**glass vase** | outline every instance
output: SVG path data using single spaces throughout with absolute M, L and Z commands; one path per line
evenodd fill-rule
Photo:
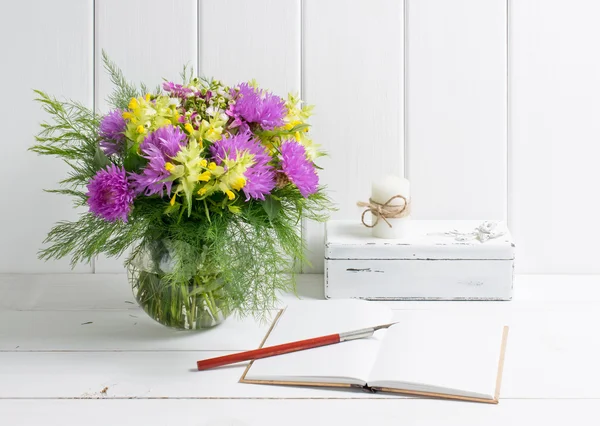
M 214 268 L 211 261 L 204 254 L 190 253 L 187 259 L 199 259 L 183 274 L 181 268 L 174 274 L 174 266 L 177 260 L 174 255 L 173 242 L 166 240 L 160 240 L 142 247 L 128 265 L 128 278 L 135 298 L 147 315 L 164 326 L 182 330 L 199 330 L 213 327 L 224 321 L 231 313 L 226 283 L 219 271 Z

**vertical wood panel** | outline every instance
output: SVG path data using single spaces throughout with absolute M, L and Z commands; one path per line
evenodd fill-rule
M 507 77 L 506 0 L 407 0 L 407 174 L 412 183 L 413 217 L 421 219 L 505 219 L 507 207 L 506 197 L 507 141 Z
M 52 225 L 59 220 L 76 220 L 77 214 L 66 196 L 44 193 L 41 189 L 56 188 L 59 180 L 67 176 L 68 167 L 56 159 L 38 156 L 26 150 L 34 143 L 33 135 L 39 132 L 39 123 L 49 118 L 34 101 L 33 87 L 59 97 L 69 98 L 91 107 L 93 95 L 93 13 L 92 0 L 59 0 L 51 2 L 26 0 L 12 3 L 0 13 L 0 32 L 2 61 L 1 70 L 4 101 L 0 103 L 0 115 L 3 119 L 2 132 L 3 163 L 0 169 L 0 192 L 4 195 L 0 214 L 0 232 L 2 244 L 0 248 L 0 273 L 14 272 L 18 273 L 71 272 L 68 259 L 43 263 L 38 260 L 36 254 Z M 76 266 L 75 272 L 91 272 L 91 265 Z
M 511 2 L 510 71 L 511 78 L 510 193 L 510 221 L 517 246 L 517 271 L 523 273 L 600 273 L 597 243 L 600 233 L 597 223 L 600 204 L 597 196 L 600 171 L 597 164 L 600 153 L 600 50 L 598 51 L 600 3 L 590 0 L 561 1 L 555 0 L 520 0 Z
M 199 20 L 200 24 L 200 70 L 203 75 L 216 78 L 230 85 L 254 79 L 262 86 L 281 96 L 285 96 L 289 92 L 300 92 L 300 0 L 200 0 Z
M 180 80 L 179 75 L 185 63 L 197 67 L 197 0 L 96 0 L 95 26 L 96 38 L 96 108 L 103 113 L 107 112 L 106 98 L 113 89 L 108 76 L 104 70 L 101 58 L 102 48 L 116 62 L 130 81 L 137 83 L 144 82 L 151 88 L 161 83 L 163 78 L 176 81 Z M 108 259 L 101 256 L 96 262 L 96 272 L 123 272 L 123 259 Z
M 332 218 L 360 220 L 360 210 L 356 206 L 356 201 L 369 199 L 371 181 L 387 174 L 404 175 L 403 138 L 403 89 L 404 36 L 403 0 L 360 1 L 344 3 L 334 0 L 305 0 L 303 11 L 303 65 L 304 96 L 307 102 L 316 106 L 312 132 L 316 142 L 321 144 L 330 155 L 319 163 L 324 169 L 320 174 L 322 183 L 326 184 L 339 209 Z M 309 223 L 305 230 L 312 269 L 305 268 L 305 272 L 323 272 L 323 225 Z

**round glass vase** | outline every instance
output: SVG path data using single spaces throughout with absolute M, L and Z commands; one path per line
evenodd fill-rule
M 137 302 L 150 317 L 164 326 L 181 330 L 200 330 L 213 327 L 224 321 L 230 314 L 229 301 L 226 289 L 226 284 L 219 272 L 210 266 L 211 262 L 205 255 L 195 256 L 192 252 L 188 258 L 198 258 L 199 262 L 193 269 L 182 278 L 181 273 L 177 280 L 173 280 L 173 269 L 174 259 L 172 245 L 169 241 L 161 240 L 149 245 L 145 246 L 127 266 L 128 279 Z

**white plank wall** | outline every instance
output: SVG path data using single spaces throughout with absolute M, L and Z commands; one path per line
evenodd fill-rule
M 54 158 L 40 157 L 26 150 L 34 143 L 34 134 L 39 133 L 39 123 L 49 118 L 34 101 L 33 89 L 39 89 L 58 97 L 69 98 L 91 107 L 93 96 L 93 13 L 92 0 L 59 0 L 52 2 L 26 0 L 12 3 L 0 13 L 0 45 L 1 59 L 0 74 L 4 101 L 0 103 L 0 115 L 3 119 L 1 144 L 3 161 L 0 170 L 0 189 L 3 200 L 0 204 L 0 272 L 71 272 L 68 259 L 44 263 L 37 259 L 37 253 L 47 233 L 55 222 L 78 217 L 70 200 L 57 194 L 44 193 L 43 189 L 58 188 L 57 182 L 67 176 L 68 167 Z M 91 272 L 90 264 L 76 267 L 75 272 Z
M 101 53 L 104 49 L 123 71 L 129 80 L 136 83 L 144 82 L 150 89 L 161 83 L 163 78 L 179 82 L 183 65 L 188 64 L 197 69 L 197 0 L 96 0 L 95 24 L 96 108 L 103 113 L 107 112 L 106 98 L 113 89 L 108 75 L 103 68 Z M 101 257 L 96 260 L 95 272 L 99 273 L 124 271 L 123 259 L 109 259 Z
M 101 54 L 102 50 L 106 51 L 111 59 L 119 66 L 130 81 L 136 83 L 144 82 L 152 89 L 164 79 L 179 81 L 183 65 L 188 64 L 197 68 L 197 0 L 95 0 L 95 53 L 96 57 L 95 68 L 96 76 L 95 89 L 96 107 L 99 112 L 106 113 L 109 108 L 105 100 L 113 89 L 109 76 L 104 70 Z
M 403 4 L 401 0 L 381 0 L 353 2 L 351 7 L 334 0 L 305 0 L 303 11 L 303 94 L 307 103 L 316 105 L 315 114 L 312 121 L 314 137 L 330 155 L 318 162 L 324 169 L 320 173 L 322 183 L 326 184 L 339 209 L 331 217 L 338 219 L 360 218 L 360 210 L 356 206 L 356 201 L 368 199 L 372 180 L 387 174 L 403 175 L 403 151 L 403 80 L 404 46 Z M 304 272 L 323 272 L 323 224 L 308 223 L 304 233 L 309 249 L 309 259 L 313 266 L 304 268 Z
M 412 184 L 413 216 L 419 219 L 506 219 L 506 157 L 507 113 L 506 109 L 507 7 L 506 0 L 407 0 L 407 154 L 407 176 Z
M 105 100 L 111 88 L 100 59 L 104 48 L 132 81 L 154 85 L 163 78 L 178 79 L 182 64 L 190 63 L 203 74 L 233 83 L 253 78 L 276 93 L 299 92 L 308 103 L 316 105 L 312 136 L 331 156 L 321 160 L 322 177 L 339 209 L 333 218 L 360 219 L 355 201 L 368 198 L 371 180 L 388 173 L 404 175 L 412 181 L 415 219 L 508 219 L 517 245 L 517 273 L 600 273 L 594 243 L 600 236 L 594 221 L 599 204 L 592 185 L 600 176 L 594 160 L 598 157 L 600 62 L 595 43 L 600 37 L 595 18 L 600 15 L 600 5 L 594 0 L 363 0 L 344 2 L 337 0 L 55 0 L 23 0 L 4 8 L 0 16 L 1 72 L 5 96 L 12 101 L 0 103 L 0 113 L 5 119 L 2 142 L 7 160 L 0 169 L 0 185 L 6 198 L 0 210 L 0 272 L 71 272 L 68 261 L 39 262 L 35 255 L 53 222 L 77 218 L 68 199 L 41 192 L 65 175 L 67 168 L 53 159 L 40 157 L 26 151 L 45 116 L 33 102 L 31 88 L 38 88 L 107 111 Z M 309 261 L 303 272 L 321 272 L 323 267 L 323 227 L 305 222 L 303 232 L 309 247 Z M 122 272 L 122 260 L 99 258 L 94 265 L 77 265 L 75 272 Z
M 266 88 L 283 97 L 287 96 L 287 92 L 299 93 L 301 81 L 301 23 L 300 18 L 301 4 L 300 0 L 200 0 L 199 17 L 199 70 L 202 75 L 219 79 L 230 85 L 256 79 L 260 86 Z
M 598 157 L 600 153 L 600 51 L 598 51 L 600 3 L 592 0 L 575 0 L 567 2 L 556 0 L 512 0 L 511 4 L 510 73 L 511 96 L 510 173 L 510 221 L 517 246 L 517 271 L 531 273 L 600 273 L 597 242 L 600 238 L 600 229 L 597 225 L 599 204 L 597 184 L 600 180 Z

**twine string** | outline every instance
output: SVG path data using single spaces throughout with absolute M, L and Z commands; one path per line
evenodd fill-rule
M 402 195 L 399 194 L 392 197 L 384 203 L 379 203 L 370 198 L 368 202 L 358 201 L 357 206 L 366 208 L 361 215 L 361 220 L 363 225 L 369 228 L 372 228 L 376 226 L 380 219 L 384 221 L 392 229 L 392 224 L 386 219 L 393 218 L 400 218 L 408 216 L 410 213 L 410 201 Z M 374 218 L 373 223 L 370 225 L 365 222 L 365 215 L 370 212 Z M 399 206 L 389 204 L 396 199 L 401 199 L 405 202 Z

